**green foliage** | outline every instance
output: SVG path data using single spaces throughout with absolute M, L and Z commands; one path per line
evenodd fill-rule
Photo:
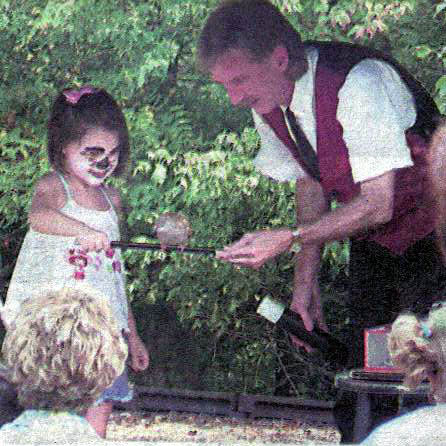
M 188 218 L 194 230 L 190 242 L 191 246 L 208 246 L 221 247 L 256 227 L 267 227 L 289 224 L 293 221 L 293 192 L 289 184 L 273 185 L 253 171 L 249 158 L 258 145 L 258 136 L 252 128 L 246 128 L 240 136 L 235 133 L 222 132 L 206 151 L 189 150 L 181 152 L 181 146 L 174 155 L 170 143 L 150 152 L 153 142 L 152 133 L 143 146 L 149 149 L 144 159 L 136 161 L 129 183 L 127 198 L 131 209 L 128 218 L 131 228 L 140 227 L 142 232 L 130 234 L 136 240 L 146 240 L 148 229 L 161 212 L 181 210 Z M 221 370 L 206 380 L 219 388 L 266 391 L 268 387 L 263 376 L 268 369 L 263 364 L 272 355 L 259 340 L 259 325 L 264 324 L 254 317 L 258 295 L 267 291 L 289 294 L 290 268 L 289 259 L 269 265 L 264 271 L 237 270 L 212 258 L 195 255 L 129 252 L 125 256 L 131 272 L 130 289 L 133 297 L 142 296 L 152 302 L 163 298 L 174 309 L 181 320 L 190 321 L 191 330 L 212 333 L 215 338 L 213 367 Z M 175 125 L 171 124 L 165 138 L 170 139 L 171 135 L 190 131 L 187 120 L 175 119 Z M 257 371 L 254 375 L 234 372 L 247 367 L 246 361 L 256 356 Z M 162 266 L 156 277 L 151 277 L 149 271 L 156 261 Z M 273 371 L 269 360 L 270 386 Z M 236 350 L 230 357 L 223 352 Z M 158 134 L 153 139 L 158 142 Z
M 4 281 L 8 278 L 12 271 L 18 249 L 25 231 L 27 212 L 32 193 L 32 187 L 35 181 L 47 168 L 46 153 L 42 144 L 41 136 L 32 129 L 24 122 L 21 128 L 17 127 L 11 130 L 0 129 L 0 293 Z
M 253 229 L 292 225 L 294 220 L 292 184 L 277 184 L 258 175 L 250 163 L 259 146 L 249 112 L 232 108 L 221 87 L 214 85 L 196 70 L 194 61 L 195 43 L 205 18 L 218 0 L 76 0 L 5 0 L 0 3 L 0 42 L 3 64 L 0 74 L 0 221 L 0 279 L 6 288 L 26 225 L 26 216 L 35 180 L 48 170 L 45 151 L 45 128 L 50 104 L 56 93 L 67 86 L 91 84 L 105 88 L 120 101 L 127 116 L 132 144 L 131 165 L 125 178 L 113 180 L 122 193 L 125 206 L 126 237 L 139 241 L 148 240 L 156 217 L 165 211 L 181 211 L 187 216 L 194 230 L 190 245 L 221 247 Z M 328 398 L 332 393 L 332 373 L 320 359 L 297 352 L 274 329 L 254 314 L 259 298 L 267 293 L 285 301 L 291 296 L 293 263 L 290 255 L 284 255 L 257 271 L 233 268 L 210 257 L 172 253 L 127 251 L 128 287 L 140 330 L 148 343 L 157 332 L 156 316 L 166 308 L 178 318 L 179 333 L 187 334 L 195 346 L 196 373 L 202 378 L 200 385 L 210 390 L 222 390 L 273 393 L 277 382 L 276 369 L 281 366 L 293 392 L 301 396 Z M 274 0 L 306 39 L 355 41 L 389 51 L 427 86 L 444 112 L 446 108 L 445 49 L 446 2 L 417 1 L 351 0 Z M 328 322 L 336 333 L 340 333 L 345 322 L 344 289 L 338 282 L 348 274 L 348 241 L 325 246 L 322 276 L 322 289 Z M 157 351 L 153 364 L 175 361 L 175 353 Z M 172 385 L 181 385 L 181 376 L 171 380 Z M 169 350 L 177 348 L 174 341 L 168 341 Z

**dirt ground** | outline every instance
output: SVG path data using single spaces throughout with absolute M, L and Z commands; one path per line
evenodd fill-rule
M 335 426 L 329 424 L 306 420 L 248 419 L 243 419 L 214 416 L 177 413 L 114 412 L 111 417 L 107 432 L 107 440 L 135 440 L 156 442 L 205 443 L 231 444 L 248 442 L 253 444 L 259 443 L 303 444 L 309 442 L 323 445 L 339 443 L 340 435 Z

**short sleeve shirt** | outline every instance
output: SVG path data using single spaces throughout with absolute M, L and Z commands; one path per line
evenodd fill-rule
M 413 165 L 410 152 L 405 136 L 405 131 L 414 125 L 416 118 L 416 110 L 413 96 L 394 68 L 387 63 L 376 59 L 364 59 L 352 68 L 338 94 L 339 101 L 337 111 L 337 118 L 343 128 L 343 135 L 348 151 L 354 182 L 360 182 L 379 176 L 388 171 Z M 257 113 L 253 110 L 254 122 L 261 139 L 261 147 L 254 161 L 255 166 L 261 173 L 278 181 L 289 181 L 304 177 L 306 175 L 286 147 Z M 307 50 L 308 71 L 296 81 L 290 108 L 312 146 L 316 151 L 316 122 L 314 93 L 315 77 L 319 50 L 310 46 Z

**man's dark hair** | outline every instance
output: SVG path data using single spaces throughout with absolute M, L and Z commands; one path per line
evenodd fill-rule
M 275 6 L 266 0 L 226 0 L 217 7 L 208 18 L 200 36 L 198 44 L 198 67 L 204 71 L 209 71 L 215 63 L 216 59 L 230 49 L 242 49 L 247 50 L 252 54 L 254 61 L 260 62 L 267 56 L 280 44 L 287 48 L 290 67 L 294 67 L 304 61 L 302 40 L 298 33 Z
M 119 159 L 118 164 L 112 175 L 119 176 L 125 169 L 129 155 L 129 138 L 127 125 L 122 111 L 112 96 L 103 89 L 99 89 L 82 95 L 74 104 L 69 101 L 63 91 L 57 98 L 53 105 L 48 125 L 48 145 L 47 150 L 50 163 L 54 169 L 64 172 L 64 162 L 63 149 L 69 144 L 75 141 L 79 141 L 89 129 L 102 129 L 118 133 L 119 143 Z

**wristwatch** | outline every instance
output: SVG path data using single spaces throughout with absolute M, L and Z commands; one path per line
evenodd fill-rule
M 293 232 L 292 230 L 292 235 L 294 239 L 298 238 L 300 236 L 301 228 L 296 228 Z
M 293 232 L 292 230 L 293 241 L 291 246 L 290 249 L 291 252 L 297 253 L 301 250 L 301 246 L 299 242 L 298 241 L 300 234 L 301 230 L 300 228 L 296 228 Z

